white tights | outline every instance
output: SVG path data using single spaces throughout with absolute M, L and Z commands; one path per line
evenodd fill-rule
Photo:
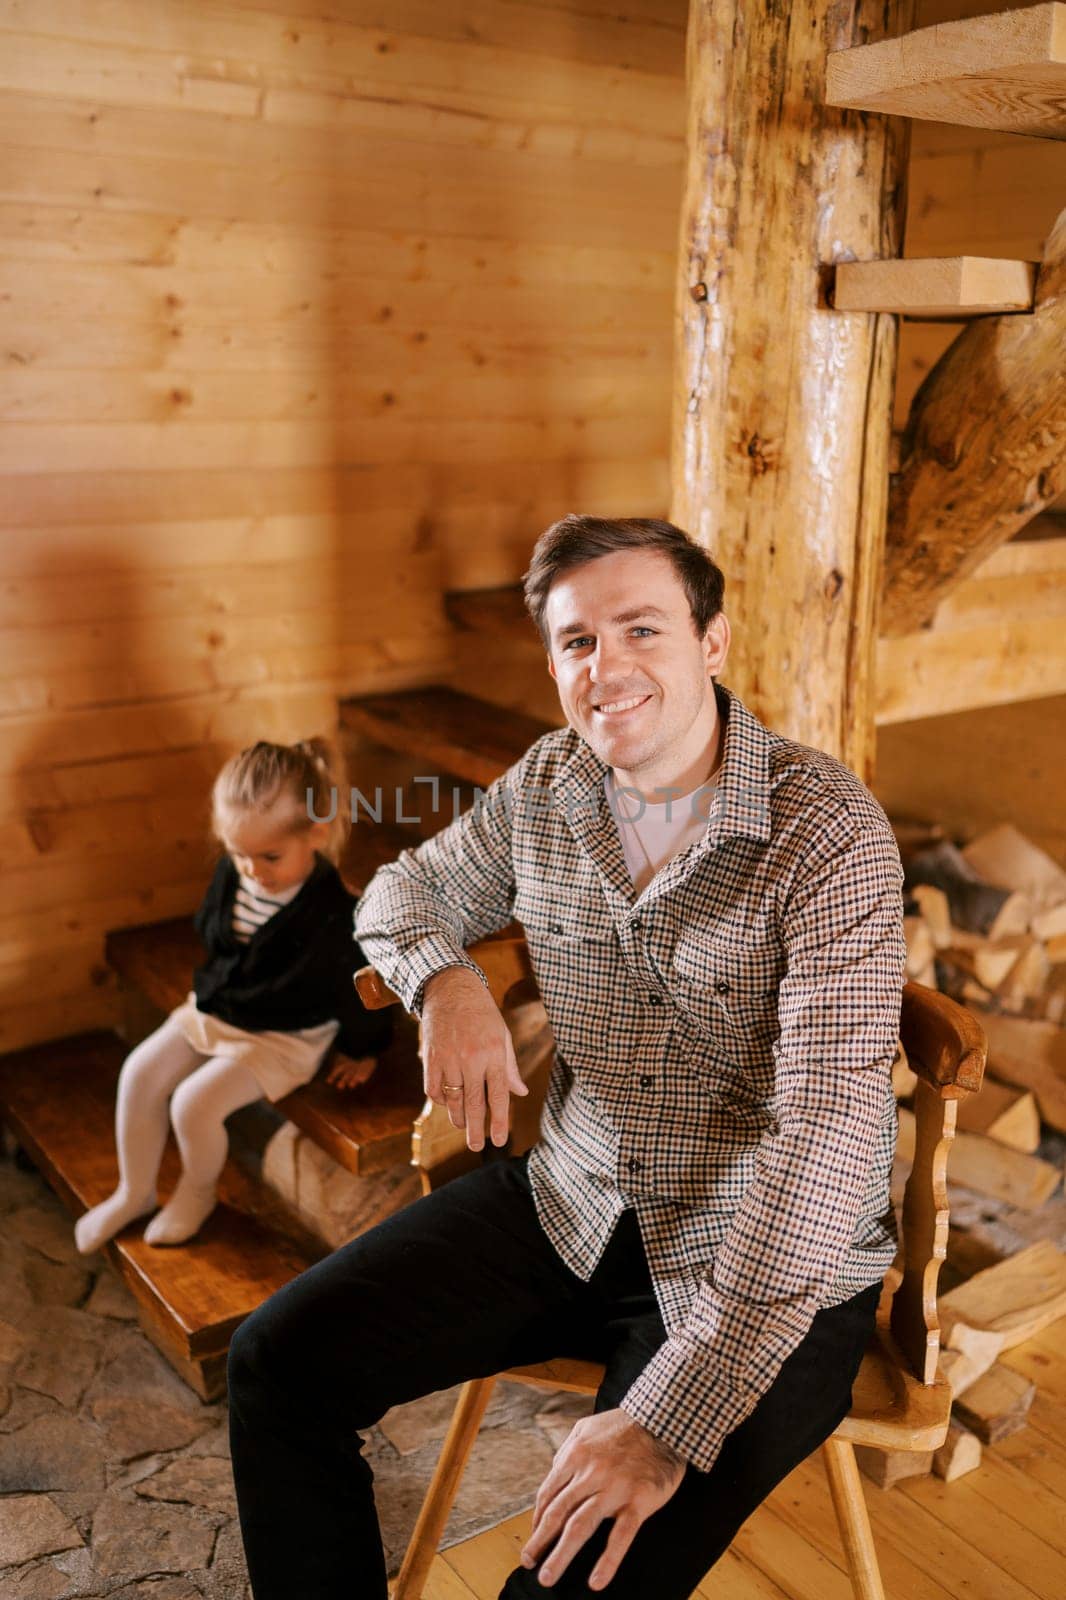
M 178 1244 L 195 1234 L 217 1203 L 216 1185 L 229 1149 L 224 1119 L 239 1108 L 264 1097 L 254 1073 L 238 1061 L 206 1056 L 189 1045 L 178 1024 L 170 1017 L 152 1034 L 138 1045 L 124 1061 L 117 1086 L 116 1135 L 120 1178 L 115 1192 L 80 1218 L 74 1229 L 78 1251 L 90 1255 L 131 1221 L 157 1208 L 156 1183 L 168 1133 L 168 1111 L 182 1159 L 182 1175 L 171 1199 L 146 1227 L 144 1239 L 151 1244 Z

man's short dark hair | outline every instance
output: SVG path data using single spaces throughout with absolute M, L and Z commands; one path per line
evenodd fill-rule
M 529 568 L 523 579 L 525 604 L 550 655 L 550 641 L 544 619 L 549 592 L 555 581 L 567 571 L 622 550 L 648 550 L 661 552 L 669 558 L 688 599 L 694 627 L 701 640 L 711 622 L 722 609 L 725 582 L 723 573 L 703 548 L 686 533 L 668 521 L 649 518 L 603 518 L 571 513 L 551 525 L 536 542 Z

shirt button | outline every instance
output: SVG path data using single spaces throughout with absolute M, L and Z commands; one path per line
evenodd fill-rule
M 558 936 L 562 935 L 564 930 L 562 924 L 555 922 L 549 925 L 549 932 L 553 935 Z
M 650 1088 L 654 1082 L 653 1076 L 649 1074 L 641 1074 L 639 1081 L 641 1088 Z
M 730 985 L 728 981 L 720 978 L 715 981 L 714 988 L 716 993 L 723 995 L 730 993 Z
M 639 932 L 642 927 L 642 918 L 638 916 L 633 918 L 630 925 L 633 932 Z
M 627 1162 L 628 1170 L 632 1173 L 636 1173 L 641 1170 L 643 1163 L 639 1158 L 634 1157 L 630 1157 Z
M 661 995 L 653 992 L 648 994 L 647 999 L 649 1005 L 657 1007 L 661 1007 L 664 1003 Z

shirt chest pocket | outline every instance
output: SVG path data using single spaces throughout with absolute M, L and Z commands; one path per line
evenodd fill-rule
M 549 893 L 540 888 L 536 894 L 517 896 L 514 915 L 523 928 L 537 980 L 563 1054 L 575 1048 L 575 1037 L 584 1037 L 597 1017 L 610 1011 L 619 964 L 617 936 L 601 894 L 591 891 Z M 585 1051 L 591 1046 L 585 1037 Z
M 700 1036 L 728 1047 L 733 1055 L 764 1054 L 779 1033 L 777 997 L 782 967 L 780 952 L 772 943 L 747 945 L 683 939 L 676 946 L 673 959 L 674 987 L 679 1006 Z

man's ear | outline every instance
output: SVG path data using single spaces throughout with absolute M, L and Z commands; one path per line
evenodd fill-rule
M 547 656 L 548 668 L 549 673 L 553 680 L 557 680 L 557 674 L 554 661 L 550 654 Z
M 703 640 L 703 645 L 706 669 L 709 676 L 717 676 L 725 664 L 731 641 L 731 628 L 725 612 L 719 612 L 709 624 Z

